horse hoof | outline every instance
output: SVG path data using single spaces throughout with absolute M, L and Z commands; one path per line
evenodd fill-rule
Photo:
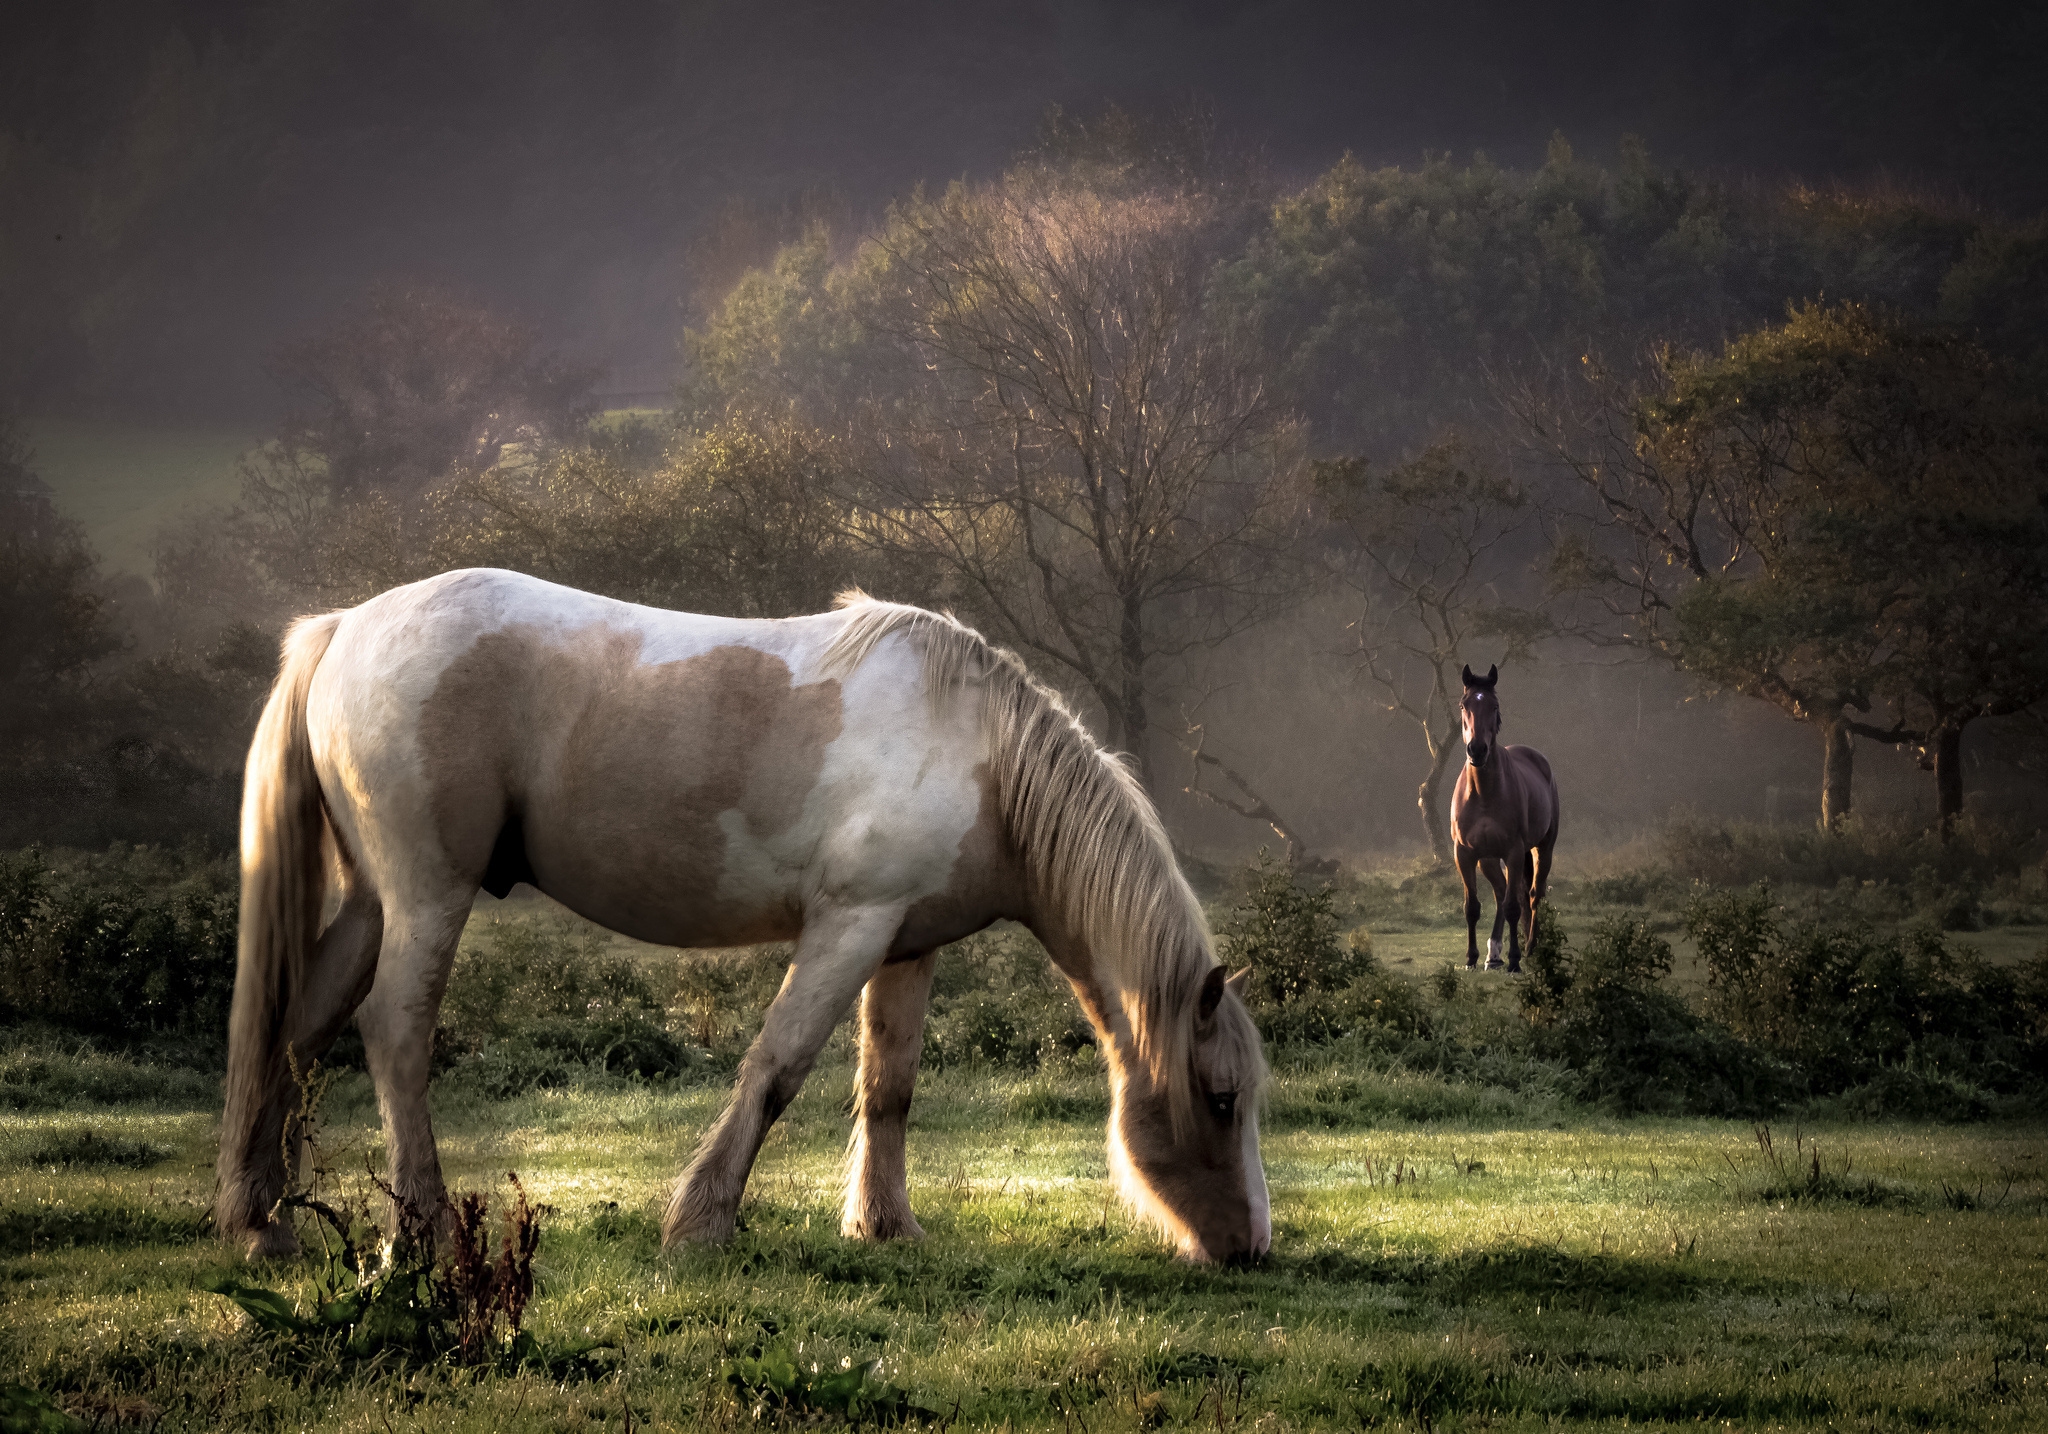
M 1474 970 L 1478 968 L 1478 962 L 1476 956 L 1468 959 L 1466 970 Z
M 270 1221 L 263 1226 L 243 1232 L 237 1239 L 246 1259 L 252 1261 L 291 1258 L 301 1254 L 301 1245 L 292 1227 L 284 1221 Z
M 1490 959 L 1486 964 L 1485 969 L 1490 971 L 1501 970 L 1504 963 L 1497 959 Z
M 1521 966 L 1519 962 L 1510 962 L 1506 968 L 1508 974 L 1521 974 L 1522 970 Z
M 871 1219 L 867 1221 L 847 1221 L 842 1223 L 842 1236 L 849 1239 L 858 1239 L 871 1242 L 883 1242 L 895 1240 L 922 1241 L 925 1237 L 925 1232 L 915 1219 L 906 1212 L 899 1217 Z

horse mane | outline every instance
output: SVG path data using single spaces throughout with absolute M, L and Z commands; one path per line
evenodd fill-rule
M 1035 898 L 1049 902 L 1063 926 L 1085 939 L 1100 977 L 1114 990 L 1154 1084 L 1165 1091 L 1176 1130 L 1187 1129 L 1195 1116 L 1191 1055 L 1199 987 L 1215 962 L 1213 941 L 1197 899 L 1179 869 L 1155 807 L 1126 762 L 1097 744 L 1059 695 L 1033 678 L 1018 657 L 947 614 L 880 601 L 852 588 L 835 600 L 848 619 L 824 654 L 826 669 L 850 673 L 886 637 L 901 632 L 921 654 L 928 697 L 936 707 L 957 685 L 980 684 L 982 716 L 1000 809 L 1011 843 L 1023 861 Z M 1255 1030 L 1248 1019 L 1222 1028 L 1237 1069 L 1262 1073 Z

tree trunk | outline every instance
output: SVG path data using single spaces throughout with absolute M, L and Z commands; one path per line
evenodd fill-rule
M 1938 828 L 1944 841 L 1952 835 L 1956 820 L 1962 813 L 1964 802 L 1961 756 L 1962 723 L 1942 725 L 1933 736 Z
M 1844 715 L 1837 713 L 1834 718 L 1823 726 L 1824 760 L 1821 802 L 1823 828 L 1832 831 L 1837 830 L 1852 808 L 1853 734 Z
M 1148 795 L 1155 795 L 1149 739 L 1149 717 L 1143 683 L 1145 660 L 1141 604 L 1137 598 L 1125 597 L 1120 628 L 1120 719 L 1123 727 L 1122 740 L 1126 750 L 1135 761 L 1140 781 Z
M 1429 774 L 1418 790 L 1418 803 L 1434 860 L 1438 866 L 1449 866 L 1453 860 L 1452 844 L 1444 804 L 1440 798 L 1444 777 L 1453 753 L 1458 750 L 1457 731 L 1454 727 L 1437 741 Z

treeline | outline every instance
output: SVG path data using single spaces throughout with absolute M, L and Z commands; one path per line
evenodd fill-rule
M 1299 192 L 1282 191 L 1196 117 L 1143 119 L 1113 110 L 1087 121 L 1052 111 L 1034 144 L 997 178 L 911 194 L 861 231 L 818 224 L 747 271 L 684 342 L 687 373 L 670 414 L 592 418 L 592 375 L 552 357 L 533 335 L 446 294 L 380 288 L 325 331 L 272 356 L 292 409 L 276 439 L 246 460 L 242 501 L 162 535 L 155 596 L 109 608 L 80 542 L 16 462 L 7 514 L 9 711 L 9 841 L 45 834 L 86 801 L 123 741 L 213 775 L 246 727 L 254 658 L 283 617 L 462 564 L 496 564 L 641 602 L 752 616 L 817 610 L 845 585 L 957 609 L 1078 697 L 1153 783 L 1176 746 L 1218 802 L 1270 826 L 1300 855 L 1300 833 L 1219 751 L 1196 714 L 1246 634 L 1288 613 L 1415 728 L 1425 830 L 1440 854 L 1459 665 L 1589 643 L 1659 659 L 1711 688 L 1753 695 L 1816 729 L 1827 822 L 1848 814 L 1855 739 L 1912 747 L 1933 771 L 1942 826 L 1962 815 L 1961 743 L 1972 722 L 2033 709 L 2048 692 L 2048 282 L 2048 231 L 1907 193 L 1748 186 L 1662 169 L 1632 141 L 1612 167 L 1581 161 L 1560 138 L 1530 172 L 1475 161 L 1369 171 L 1348 158 Z M 226 839 L 220 802 L 162 790 L 177 823 Z

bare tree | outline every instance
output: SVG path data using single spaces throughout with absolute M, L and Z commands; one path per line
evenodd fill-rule
M 1362 458 L 1317 465 L 1318 481 L 1341 539 L 1337 546 L 1339 578 L 1358 597 L 1359 615 L 1353 626 L 1357 672 L 1376 691 L 1379 705 L 1418 728 L 1430 761 L 1417 803 L 1433 857 L 1442 866 L 1453 859 L 1442 784 L 1460 746 L 1458 712 L 1461 664 L 1521 660 L 1553 626 L 1539 607 L 1517 605 L 1501 595 L 1517 567 L 1514 542 L 1533 513 L 1527 490 L 1491 469 L 1462 441 L 1453 436 L 1433 445 L 1413 460 L 1378 476 Z
M 1070 671 L 1104 708 L 1112 733 L 1151 782 L 1151 681 L 1159 661 L 1222 641 L 1295 599 L 1299 573 L 1288 561 L 1303 514 L 1299 428 L 1269 400 L 1250 338 L 1220 320 L 1207 291 L 1227 216 L 1216 201 L 1193 188 L 1103 191 L 1030 167 L 987 187 L 954 186 L 942 198 L 903 206 L 877 243 L 889 269 L 868 319 L 908 363 L 904 399 L 868 409 L 875 466 L 865 504 L 875 539 L 933 556 L 947 569 L 963 598 L 1022 646 Z

